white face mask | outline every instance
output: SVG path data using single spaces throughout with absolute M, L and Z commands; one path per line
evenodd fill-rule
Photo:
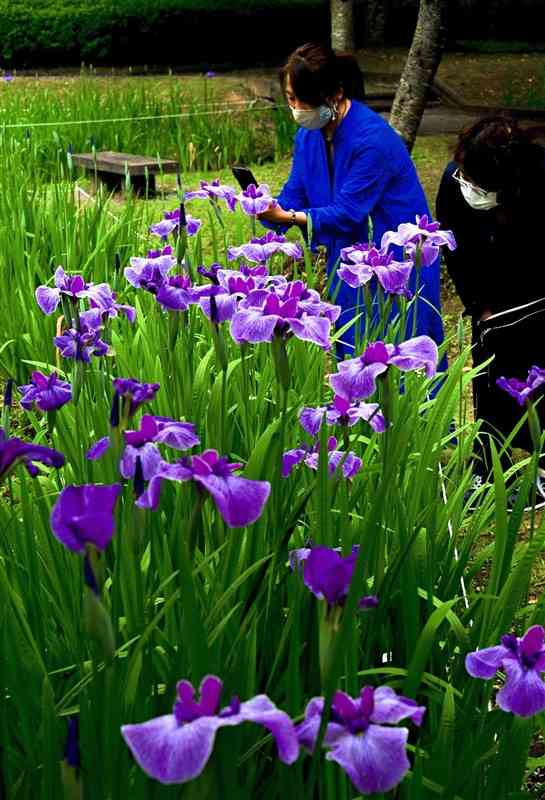
M 333 118 L 335 112 L 327 105 L 324 104 L 314 109 L 303 109 L 291 108 L 292 114 L 297 124 L 302 127 L 311 130 L 324 128 Z
M 464 198 L 471 207 L 476 210 L 490 210 L 499 205 L 497 198 L 497 192 L 488 192 L 478 191 L 468 183 L 464 182 L 465 183 L 460 182 L 460 188 Z

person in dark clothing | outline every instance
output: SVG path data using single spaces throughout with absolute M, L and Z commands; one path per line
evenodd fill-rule
M 454 161 L 448 164 L 441 181 L 436 204 L 437 219 L 455 234 L 457 250 L 444 252 L 447 269 L 472 323 L 473 361 L 477 366 L 494 356 L 473 383 L 475 417 L 482 420 L 482 437 L 475 468 L 477 480 L 487 476 L 491 467 L 488 437 L 493 435 L 500 446 L 520 420 L 522 412 L 513 399 L 495 384 L 498 377 L 525 379 L 531 366 L 545 367 L 545 271 L 540 263 L 536 234 L 542 224 L 543 194 L 545 187 L 545 149 L 539 142 L 545 131 L 537 128 L 522 130 L 514 119 L 494 117 L 481 120 L 461 133 L 454 155 Z M 528 425 L 524 424 L 511 442 L 512 446 L 532 451 L 532 445 Z M 542 427 L 545 423 L 545 401 L 538 403 Z M 540 476 L 538 490 L 545 503 L 545 490 Z

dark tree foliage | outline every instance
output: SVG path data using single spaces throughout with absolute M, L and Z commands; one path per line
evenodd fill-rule
M 305 30 L 307 38 L 327 39 L 329 35 L 327 0 L 174 0 L 0 0 L 0 67 L 56 66 L 77 65 L 82 61 L 92 63 L 182 66 L 217 64 L 277 63 L 300 43 L 300 31 Z
M 0 68 L 45 67 L 79 65 L 82 61 L 95 64 L 203 67 L 210 65 L 239 66 L 262 64 L 277 65 L 304 40 L 330 41 L 330 7 L 344 7 L 345 0 L 0 0 Z M 447 25 L 450 39 L 543 39 L 542 13 L 544 0 L 449 0 Z M 350 0 L 353 5 L 355 47 L 360 48 L 368 44 L 410 44 L 418 10 L 418 0 Z

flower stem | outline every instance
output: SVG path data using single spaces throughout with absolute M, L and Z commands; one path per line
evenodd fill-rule
M 186 539 L 189 557 L 192 558 L 196 547 L 202 510 L 206 499 L 206 495 L 203 491 L 198 491 L 197 499 L 192 509 L 188 524 L 186 535 Z
M 415 259 L 414 266 L 416 274 L 416 279 L 413 310 L 412 331 L 412 336 L 415 337 L 417 330 L 417 319 L 420 279 L 421 257 L 421 245 L 418 245 L 415 251 Z
M 318 612 L 320 616 L 319 619 L 319 650 L 320 672 L 322 689 L 325 688 L 329 674 L 333 661 L 333 656 L 335 649 L 335 642 L 339 629 L 342 612 L 342 608 L 338 607 L 329 607 L 325 601 L 319 603 L 320 608 Z
M 275 372 L 277 382 L 283 393 L 287 393 L 290 387 L 290 371 L 289 362 L 286 350 L 286 343 L 284 338 L 279 335 L 274 335 L 272 341 L 272 353 Z

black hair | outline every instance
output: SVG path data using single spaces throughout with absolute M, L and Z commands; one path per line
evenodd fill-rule
M 282 88 L 285 92 L 286 80 L 289 77 L 292 90 L 296 97 L 303 102 L 314 107 L 318 106 L 330 99 L 341 89 L 345 97 L 358 100 L 364 100 L 364 79 L 363 74 L 355 57 L 346 53 L 338 53 L 331 49 L 316 43 L 307 43 L 297 48 L 289 57 L 279 73 L 279 77 Z
M 537 127 L 522 129 L 515 119 L 505 116 L 485 117 L 461 132 L 454 154 L 454 159 L 461 167 L 466 178 L 486 190 L 500 192 L 501 202 L 510 205 L 516 205 L 523 197 L 530 201 L 537 174 L 542 175 L 545 162 L 545 150 L 539 142 L 545 134 L 545 128 Z

